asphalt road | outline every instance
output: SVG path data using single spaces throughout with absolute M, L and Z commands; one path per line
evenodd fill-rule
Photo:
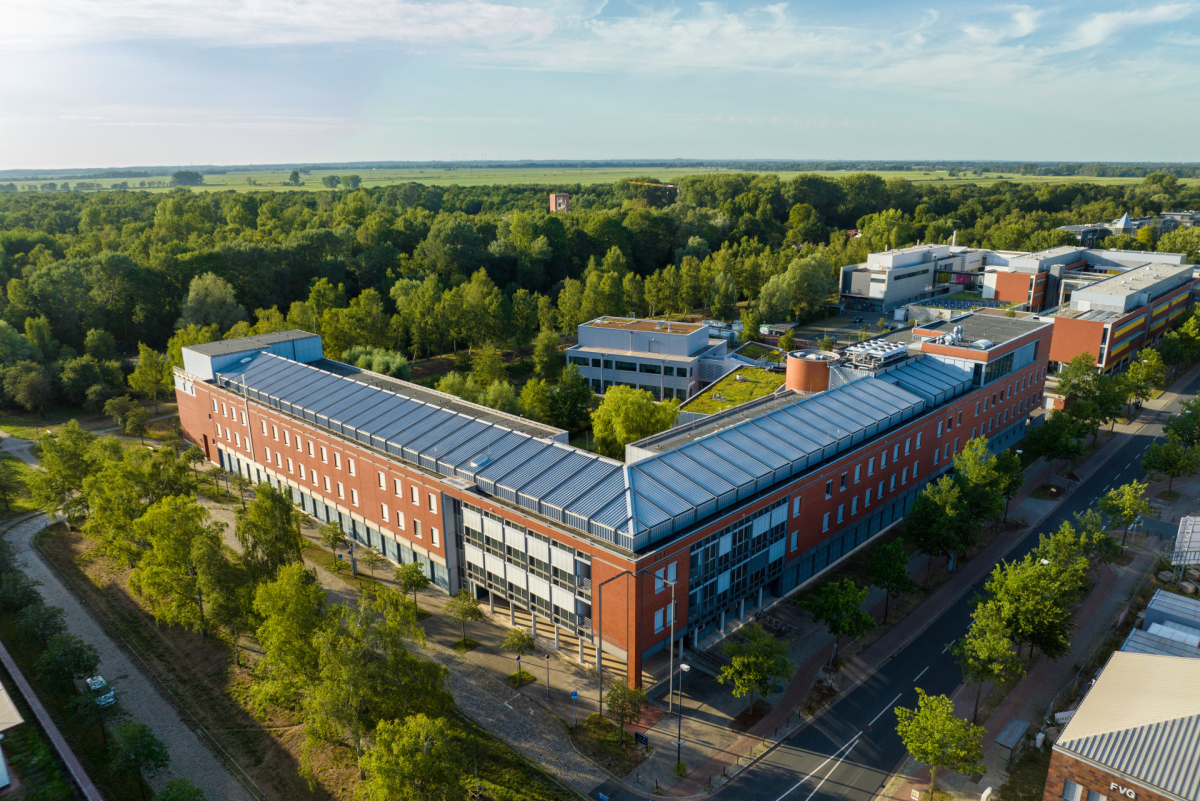
M 833 705 L 827 712 L 721 790 L 721 797 L 741 801 L 870 801 L 907 752 L 895 730 L 897 720 L 892 710 L 897 706 L 916 707 L 916 686 L 931 694 L 950 694 L 962 681 L 961 671 L 946 647 L 970 627 L 971 597 L 982 591 L 986 576 L 935 622 L 866 681 Z M 1038 544 L 1038 534 L 1050 532 L 1091 506 L 1110 488 L 1145 476 L 1139 462 L 1143 451 L 1162 433 L 1159 425 L 1149 425 L 1130 439 L 1047 518 L 1009 553 L 1008 560 L 1019 559 Z M 1200 377 L 1182 389 L 1184 397 L 1194 395 L 1200 387 Z M 1170 413 L 1179 413 L 1178 399 L 1167 407 Z

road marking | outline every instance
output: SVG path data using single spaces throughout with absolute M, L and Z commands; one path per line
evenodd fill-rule
M 918 680 L 924 673 L 928 671 L 929 667 L 930 666 L 926 666 L 918 675 L 918 676 L 913 679 L 914 682 Z
M 849 756 L 850 751 L 856 743 L 852 743 L 843 756 L 839 758 L 835 764 L 805 800 L 806 801 L 810 801 L 845 758 Z
M 827 764 L 836 757 L 841 754 L 843 750 L 853 746 L 861 735 L 861 731 L 849 741 L 828 757 L 819 766 L 798 782 L 782 794 L 776 801 L 780 801 L 802 785 L 811 778 Z
M 953 645 L 956 640 L 952 640 L 951 642 L 946 645 L 943 649 L 941 653 L 946 653 L 949 649 Z
M 1107 485 L 1103 488 L 1102 492 L 1107 492 L 1109 489 L 1111 485 Z
M 872 725 L 884 714 L 895 707 L 892 706 L 902 697 L 902 693 L 900 693 L 879 713 L 870 721 L 868 725 Z
M 1133 462 L 1129 462 L 1123 469 L 1128 469 L 1131 467 L 1132 463 Z

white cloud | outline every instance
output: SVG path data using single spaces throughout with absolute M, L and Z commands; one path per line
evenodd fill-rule
M 1007 16 L 1007 23 L 996 27 L 987 27 L 976 24 L 967 24 L 962 27 L 963 32 L 973 39 L 980 41 L 1000 41 L 1028 36 L 1038 30 L 1041 20 L 1046 12 L 1042 10 L 1037 10 L 1027 6 L 1017 6 L 1003 8 Z
M 1078 27 L 1071 38 L 1063 44 L 1069 49 L 1078 49 L 1095 46 L 1104 42 L 1123 31 L 1141 27 L 1176 21 L 1191 14 L 1196 6 L 1190 3 L 1161 4 L 1150 8 L 1096 14 Z
M 239 46 L 364 42 L 372 40 L 427 44 L 545 34 L 554 29 L 554 17 L 543 9 L 470 0 L 427 2 L 419 0 L 183 0 L 6 0 L 0 4 L 0 43 L 32 45 L 137 39 L 186 39 Z

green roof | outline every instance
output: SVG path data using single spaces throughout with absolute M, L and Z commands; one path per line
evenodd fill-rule
M 752 367 L 745 367 L 733 371 L 683 404 L 681 408 L 686 411 L 702 414 L 713 414 L 771 394 L 784 384 L 785 376 L 783 372 L 775 372 Z

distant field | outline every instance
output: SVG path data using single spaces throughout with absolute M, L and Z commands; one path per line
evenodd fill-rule
M 410 182 L 439 186 L 457 185 L 466 186 L 506 184 L 560 185 L 575 184 L 609 184 L 625 178 L 648 175 L 672 183 L 683 175 L 709 174 L 734 171 L 723 169 L 690 169 L 678 175 L 662 169 L 636 168 L 483 168 L 464 167 L 440 169 L 425 167 L 351 170 L 314 170 L 301 176 L 304 185 L 297 188 L 286 184 L 290 171 L 231 172 L 223 175 L 207 173 L 204 186 L 196 188 L 201 191 L 257 190 L 292 191 L 323 191 L 322 178 L 329 175 L 359 174 L 364 187 L 388 186 Z M 901 177 L 914 182 L 974 183 L 985 185 L 1000 181 L 1058 183 L 1138 184 L 1141 178 L 1093 178 L 1073 176 L 1026 176 L 1002 173 L 986 173 L 981 176 L 951 177 L 947 172 L 895 171 L 873 171 L 885 179 Z M 125 181 L 131 189 L 140 189 L 140 181 L 162 183 L 159 187 L 147 187 L 148 191 L 169 192 L 170 175 L 159 175 L 144 179 L 99 179 L 91 181 L 107 188 Z M 811 174 L 835 177 L 846 175 L 852 171 L 812 171 Z M 25 186 L 59 181 L 48 179 L 41 181 L 14 181 L 24 191 Z M 779 171 L 773 173 L 785 180 L 802 173 Z M 1200 184 L 1200 179 L 1182 179 L 1181 183 Z M 69 179 L 72 188 L 78 182 Z

